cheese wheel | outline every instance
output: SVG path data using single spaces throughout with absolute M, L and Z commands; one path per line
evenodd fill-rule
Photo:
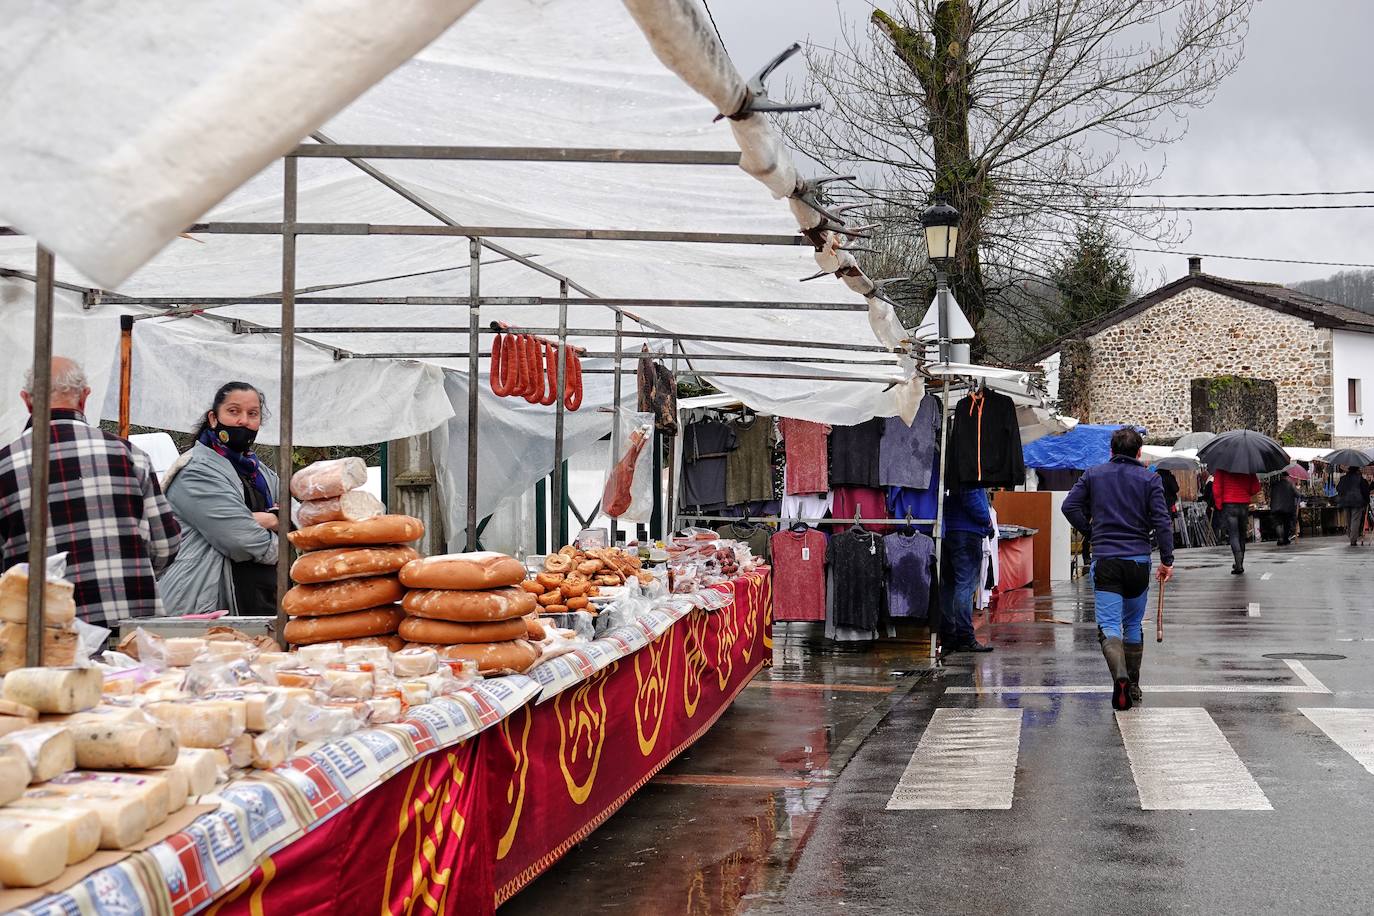
M 161 723 L 170 727 L 176 734 L 178 745 L 183 747 L 214 748 L 226 744 L 243 731 L 243 721 L 239 721 L 237 731 L 233 708 L 229 704 L 210 702 L 201 703 L 157 702 L 144 707 L 146 712 Z
M 160 725 L 125 722 L 86 721 L 73 723 L 67 727 L 75 744 L 75 764 L 82 769 L 109 769 L 146 768 L 170 765 L 176 761 L 178 748 L 175 733 L 169 728 Z
M 338 496 L 362 486 L 367 483 L 367 469 L 364 460 L 355 456 L 314 462 L 291 476 L 290 487 L 291 494 L 298 500 L 314 500 Z
M 338 548 L 316 551 L 304 554 L 293 563 L 290 574 L 293 581 L 299 584 L 314 584 L 396 573 L 409 563 L 418 559 L 420 555 L 412 548 L 404 546 L 385 547 Z
M 397 678 L 410 678 L 419 677 L 433 673 L 437 667 L 437 654 L 431 649 L 411 649 L 407 648 L 396 652 L 392 658 L 392 665 L 394 673 Z
M 405 614 L 394 605 L 382 608 L 376 608 L 322 617 L 298 617 L 288 621 L 284 630 L 287 641 L 296 645 L 335 642 L 340 640 L 394 633 Z
M 73 713 L 99 705 L 102 696 L 103 676 L 98 668 L 60 668 L 18 668 L 5 675 L 3 682 L 3 699 L 23 704 L 43 713 Z
M 434 647 L 440 658 L 453 661 L 475 661 L 481 674 L 523 673 L 535 664 L 541 653 L 538 647 L 525 640 L 479 644 L 458 644 Z
M 48 821 L 61 824 L 67 832 L 67 846 L 66 865 L 74 865 L 80 863 L 94 854 L 99 848 L 101 836 L 101 825 L 99 817 L 91 810 L 67 810 L 56 808 L 24 807 L 15 811 L 22 811 L 22 818 L 40 821 Z
M 389 652 L 397 652 L 404 648 L 405 640 L 393 635 L 373 636 L 340 640 L 346 650 L 353 647 L 377 647 L 384 648 Z
M 212 750 L 196 748 L 180 748 L 176 762 L 173 767 L 183 772 L 187 779 L 189 796 L 200 796 L 213 792 L 223 772 L 220 767 L 218 754 Z
M 361 521 L 342 521 L 328 522 L 299 529 L 289 533 L 290 542 L 299 550 L 310 551 L 334 547 L 384 546 L 408 543 L 418 540 L 424 535 L 424 525 L 420 520 L 404 515 L 384 515 Z
M 0 811 L 0 882 L 10 887 L 35 887 L 56 879 L 65 869 L 68 851 L 68 829 L 61 822 L 26 817 L 23 811 Z
M 31 789 L 11 804 L 13 808 L 26 809 L 31 807 L 64 810 L 89 811 L 99 817 L 101 828 L 99 848 L 111 850 L 126 849 L 141 840 L 149 825 L 149 813 L 138 798 L 111 793 L 107 790 L 95 789 L 88 791 L 61 791 L 46 787 Z
M 437 644 L 500 642 L 525 637 L 528 625 L 523 617 L 517 617 L 510 620 L 474 623 L 454 622 L 413 617 L 408 617 L 399 625 L 398 634 L 411 642 Z
M 517 588 L 504 588 L 492 591 L 411 590 L 401 602 L 408 614 L 436 619 L 473 623 L 506 620 L 533 612 L 538 603 L 534 595 Z
M 412 561 L 401 570 L 400 577 L 403 584 L 411 588 L 470 590 L 490 589 L 517 585 L 526 578 L 525 566 L 511 556 L 493 552 L 474 552 L 433 556 Z
M 361 490 L 354 490 L 334 497 L 304 501 L 299 504 L 296 515 L 296 522 L 301 528 L 332 521 L 360 521 L 383 515 L 386 511 L 383 503 L 371 494 Z
M 31 772 L 30 782 L 35 783 L 48 781 L 75 768 L 75 743 L 69 727 L 53 725 L 38 725 L 31 728 L 14 732 L 0 739 L 0 746 L 14 748 L 23 754 L 28 761 Z
M 407 592 L 395 576 L 378 576 L 311 585 L 297 585 L 287 592 L 280 603 L 282 611 L 291 616 L 325 616 L 377 608 L 399 601 Z M 360 633 L 352 635 L 374 635 Z
M 0 747 L 0 805 L 8 804 L 23 795 L 31 780 L 32 770 L 27 758 L 17 747 Z

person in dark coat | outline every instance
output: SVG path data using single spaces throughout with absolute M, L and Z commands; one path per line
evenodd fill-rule
M 1355 547 L 1362 538 L 1365 515 L 1369 504 L 1369 486 L 1365 481 L 1359 468 L 1350 467 L 1337 484 L 1337 507 L 1341 510 L 1345 519 L 1350 546 Z
M 1167 469 L 1155 469 L 1162 482 L 1166 502 L 1171 518 L 1176 521 L 1178 513 L 1178 498 L 1180 491 L 1180 486 L 1173 472 Z
M 1278 546 L 1283 547 L 1291 544 L 1297 528 L 1298 494 L 1286 471 L 1274 478 L 1271 484 L 1270 497 L 1270 507 L 1276 530 Z

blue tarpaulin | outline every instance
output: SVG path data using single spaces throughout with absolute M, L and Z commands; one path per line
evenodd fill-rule
M 1026 467 L 1042 470 L 1084 470 L 1110 460 L 1110 437 L 1121 425 L 1101 425 L 1079 424 L 1064 434 L 1047 436 L 1022 447 Z M 1135 427 L 1143 434 L 1143 428 Z

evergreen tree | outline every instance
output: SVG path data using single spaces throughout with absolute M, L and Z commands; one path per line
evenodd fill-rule
M 1048 342 L 1073 333 L 1082 326 L 1125 305 L 1131 297 L 1133 276 L 1131 264 L 1109 231 L 1099 221 L 1089 220 L 1078 225 L 1075 230 L 1073 247 L 1054 265 L 1051 276 L 1058 294 L 1058 302 L 1046 308 L 1042 341 Z

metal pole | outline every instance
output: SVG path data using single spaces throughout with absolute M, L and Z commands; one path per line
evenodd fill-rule
M 555 531 L 561 533 L 566 482 L 563 469 L 565 425 L 565 412 L 564 399 L 566 391 L 567 345 L 568 283 L 561 280 L 558 317 L 557 394 L 555 416 L 555 430 L 553 464 L 551 477 L 552 503 L 560 514 L 559 524 L 555 526 Z
M 126 439 L 130 436 L 131 416 L 132 333 L 134 325 L 134 315 L 122 315 L 120 323 L 121 329 L 120 356 L 119 423 L 119 435 Z
M 678 530 L 679 522 L 677 488 L 677 474 L 679 447 L 683 434 L 681 411 L 677 411 L 676 419 L 678 427 L 678 432 L 672 439 L 668 457 L 669 467 L 667 490 L 667 496 L 670 524 L 669 534 Z M 676 385 L 678 366 L 678 347 L 674 345 L 671 368 L 674 381 Z
M 32 422 L 28 538 L 28 556 L 29 570 L 27 604 L 26 664 L 30 667 L 42 666 L 47 544 L 49 521 L 49 490 L 50 468 L 52 343 L 54 259 L 53 254 L 39 245 L 36 256 L 36 287 L 35 292 L 32 403 Z
M 613 467 L 618 457 L 617 451 L 620 441 L 620 410 L 622 394 L 623 325 L 623 315 L 617 311 L 615 318 L 615 333 L 612 418 L 611 455 L 611 464 Z M 619 532 L 618 519 L 612 518 L 610 526 L 610 542 L 613 547 L 616 543 Z
M 948 435 L 950 422 L 949 387 L 951 377 L 944 375 L 941 384 L 941 424 L 939 486 L 935 526 L 933 530 L 936 586 L 941 596 L 941 621 L 943 624 L 944 586 L 942 579 L 944 495 L 949 486 L 948 475 Z M 936 270 L 938 324 L 937 328 L 940 362 L 948 366 L 950 349 L 946 273 L 937 261 Z M 932 627 L 930 637 L 930 657 L 935 660 L 939 654 L 939 627 Z
M 293 158 L 284 158 L 281 305 L 279 439 L 277 470 L 279 478 L 278 505 L 278 534 L 276 638 L 280 646 L 286 647 L 285 631 L 287 616 L 281 609 L 281 602 L 290 585 L 291 546 L 288 537 L 291 524 L 290 483 L 293 471 L 293 441 L 295 318 L 296 235 L 293 231 L 297 214 L 297 161 Z
M 480 257 L 482 246 L 480 239 L 474 237 L 469 240 L 470 276 L 468 394 L 468 433 L 466 505 L 466 550 L 471 551 L 477 550 L 478 437 L 479 379 L 480 283 Z

